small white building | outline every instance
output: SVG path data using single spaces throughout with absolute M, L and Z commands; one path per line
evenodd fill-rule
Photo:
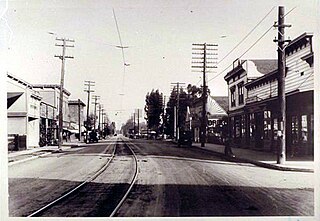
M 39 129 L 40 109 L 40 105 L 41 97 L 39 93 L 33 89 L 32 85 L 16 77 L 11 74 L 7 73 L 7 125 L 8 137 L 11 141 L 14 139 L 16 146 L 9 143 L 9 149 L 24 149 L 32 147 L 39 147 Z

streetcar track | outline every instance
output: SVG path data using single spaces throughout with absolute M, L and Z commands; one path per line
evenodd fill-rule
M 127 198 L 132 189 L 135 184 L 137 180 L 138 174 L 138 160 L 136 155 L 132 148 L 128 145 L 128 142 L 126 142 L 123 140 L 121 141 L 126 143 L 123 144 L 132 152 L 134 158 L 135 164 L 135 170 L 133 178 L 128 189 L 125 194 L 120 201 L 116 207 L 110 215 L 110 217 L 114 217 L 115 215 L 118 211 L 124 202 Z
M 107 163 L 100 168 L 94 175 L 87 179 L 77 186 L 68 191 L 64 194 L 58 198 L 46 205 L 37 210 L 31 214 L 26 217 L 34 217 L 39 215 L 49 209 L 57 203 L 65 199 L 73 193 L 78 190 L 86 184 L 90 182 L 96 178 L 108 167 L 115 155 L 116 149 L 116 144 L 115 146 L 112 155 L 110 159 Z M 108 144 L 105 152 L 107 151 L 108 147 L 109 147 L 113 144 Z
M 62 202 L 63 200 L 67 200 L 70 195 L 77 192 L 78 191 L 87 184 L 91 182 L 97 178 L 97 177 L 103 173 L 110 164 L 112 162 L 116 160 L 115 158 L 117 150 L 117 146 L 121 144 L 128 149 L 129 149 L 132 154 L 134 162 L 134 173 L 132 177 L 131 181 L 127 190 L 120 200 L 116 205 L 110 214 L 109 217 L 111 217 L 115 216 L 118 211 L 127 198 L 137 180 L 138 174 L 138 161 L 137 157 L 135 153 L 126 141 L 117 139 L 117 141 L 113 143 L 108 145 L 107 147 L 109 147 L 113 144 L 115 145 L 110 160 L 97 171 L 94 175 L 87 179 L 77 186 L 73 188 L 58 198 L 39 209 L 34 212 L 28 216 L 26 217 L 34 217 L 39 216 L 49 210 L 53 207 L 58 203 Z M 106 148 L 105 154 L 101 154 L 101 156 L 107 156 L 106 152 L 108 148 Z M 133 144 L 132 143 L 130 142 L 132 146 Z

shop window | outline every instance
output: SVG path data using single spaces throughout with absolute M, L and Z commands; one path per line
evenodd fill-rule
M 245 118 L 246 120 L 245 115 L 243 115 L 241 119 L 242 119 L 241 122 L 241 133 L 242 137 L 244 137 L 246 132 L 246 123 Z
M 250 123 L 249 131 L 250 139 L 253 140 L 254 140 L 255 133 L 256 127 L 255 122 L 255 118 L 254 113 L 250 113 L 249 116 L 249 125 Z
M 278 120 L 279 119 L 275 118 L 273 120 L 273 139 L 276 140 L 277 140 L 278 125 Z
M 235 134 L 236 138 L 241 138 L 241 116 L 236 118 L 235 119 Z
M 307 143 L 308 139 L 308 128 L 307 119 L 307 115 L 302 115 L 301 118 L 301 142 L 303 143 Z
M 297 144 L 298 142 L 298 117 L 296 116 L 292 116 L 291 119 L 291 136 L 292 144 Z
M 271 111 L 264 111 L 264 139 L 271 139 L 272 134 L 271 125 Z
M 234 117 L 231 117 L 230 120 L 230 131 L 231 129 L 230 134 L 231 138 L 234 138 Z
M 314 126 L 314 116 L 312 113 L 310 116 L 310 131 L 312 135 L 313 138 Z

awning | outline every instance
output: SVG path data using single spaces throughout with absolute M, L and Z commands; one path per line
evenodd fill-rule
M 23 92 L 7 92 L 7 109 L 23 94 Z

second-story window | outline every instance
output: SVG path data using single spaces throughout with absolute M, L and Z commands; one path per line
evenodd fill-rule
M 231 107 L 235 107 L 236 103 L 235 105 L 235 87 L 231 87 L 230 89 L 231 101 Z
M 238 96 L 239 101 L 239 105 L 243 104 L 244 102 L 244 91 L 243 82 L 242 82 L 238 84 L 238 94 L 239 98 Z

